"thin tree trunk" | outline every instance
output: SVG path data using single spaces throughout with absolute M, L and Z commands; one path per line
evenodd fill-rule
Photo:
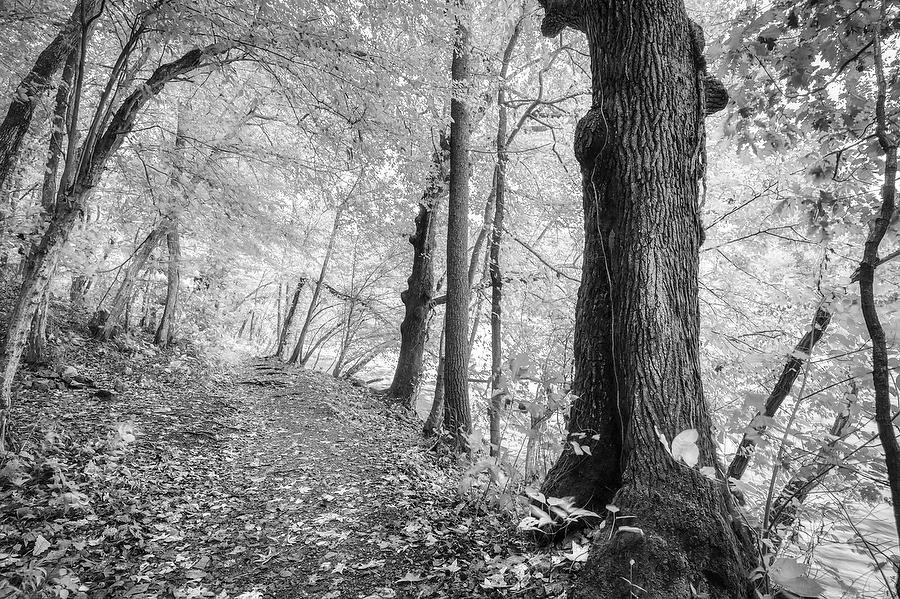
M 295 315 L 301 293 L 303 288 L 307 282 L 307 278 L 301 278 L 298 282 L 291 302 L 286 315 L 284 321 L 280 334 L 275 354 L 276 357 L 280 358 L 284 350 L 288 337 L 289 331 Z
M 7 319 L 7 336 L 0 354 L 0 451 L 4 451 L 9 413 L 12 403 L 12 385 L 21 357 L 33 315 L 55 271 L 58 260 L 75 224 L 84 212 L 87 200 L 100 178 L 109 158 L 118 148 L 126 135 L 132 131 L 136 118 L 149 101 L 159 93 L 168 82 L 201 66 L 208 57 L 226 52 L 232 46 L 227 44 L 215 44 L 206 48 L 192 50 L 177 60 L 159 66 L 147 81 L 131 94 L 119 107 L 102 134 L 87 138 L 81 152 L 68 151 L 55 210 L 35 256 L 34 264 L 25 276 L 13 309 Z M 79 66 L 73 98 L 73 106 L 68 137 L 71 149 L 84 70 Z M 76 165 L 74 159 L 76 154 L 82 158 L 80 166 Z M 80 57 L 85 56 L 82 47 Z
M 758 441 L 764 434 L 767 428 L 767 422 L 774 416 L 789 393 L 815 346 L 825 332 L 832 316 L 824 307 L 818 307 L 811 326 L 797 344 L 789 357 L 777 382 L 765 403 L 764 409 L 756 414 L 748 427 L 753 431 L 745 433 L 737 451 L 729 466 L 727 473 L 728 478 L 740 479 L 745 472 Z
M 898 132 L 888 132 L 886 110 L 887 84 L 885 80 L 879 24 L 875 31 L 874 47 L 877 94 L 875 109 L 876 117 L 876 136 L 885 158 L 884 181 L 882 189 L 880 210 L 869 230 L 859 268 L 860 305 L 868 333 L 872 342 L 873 383 L 875 396 L 875 417 L 879 436 L 884 452 L 895 523 L 900 528 L 900 449 L 891 413 L 890 389 L 891 385 L 885 332 L 879 318 L 874 295 L 875 270 L 879 262 L 878 253 L 880 244 L 894 215 L 896 205 L 895 198 L 896 193 Z M 895 590 L 900 596 L 900 576 L 895 583 Z M 882 4 L 882 23 L 887 8 Z
M 56 36 L 39 55 L 31 69 L 17 87 L 4 119 L 0 127 L 0 189 L 3 189 L 20 153 L 23 140 L 30 126 L 36 105 L 45 91 L 50 87 L 54 75 L 63 65 L 68 57 L 79 44 L 83 31 L 83 25 L 95 18 L 98 0 L 84 0 L 77 3 L 74 11 Z
M 164 348 L 170 344 L 174 336 L 174 324 L 180 285 L 180 266 L 181 256 L 179 235 L 177 225 L 173 225 L 166 235 L 168 252 L 167 283 L 167 290 L 164 310 L 155 333 L 154 343 Z
M 586 32 L 591 59 L 593 103 L 575 130 L 575 153 L 582 170 L 586 243 L 576 317 L 576 403 L 570 423 L 569 453 L 592 453 L 565 472 L 555 466 L 556 487 L 578 489 L 579 502 L 615 506 L 618 511 L 609 519 L 610 533 L 597 539 L 572 596 L 656 599 L 686 599 L 703 595 L 713 599 L 748 599 L 754 591 L 748 575 L 753 568 L 750 543 L 734 529 L 728 489 L 720 474 L 712 481 L 698 469 L 716 469 L 717 459 L 700 376 L 698 274 L 701 225 L 698 204 L 699 181 L 703 174 L 705 64 L 701 29 L 690 22 L 682 0 L 648 0 L 632 3 L 585 0 L 546 2 L 542 33 L 553 36 L 568 25 Z M 686 430 L 696 432 L 697 460 L 687 464 L 674 458 L 667 443 Z
M 498 123 L 496 137 L 496 155 L 497 159 L 494 172 L 495 192 L 495 206 L 493 224 L 491 229 L 490 260 L 491 302 L 491 394 L 489 408 L 490 451 L 492 456 L 500 455 L 501 446 L 500 425 L 502 398 L 504 391 L 501 378 L 502 356 L 501 320 L 502 298 L 502 283 L 500 261 L 505 202 L 506 167 L 508 162 L 507 143 L 508 117 L 506 99 L 507 75 L 512 55 L 520 34 L 524 15 L 516 23 L 505 49 L 502 62 L 497 100 L 498 110 Z
M 469 30 L 457 16 L 456 31 L 451 70 L 454 94 L 451 100 L 450 167 L 447 237 L 447 302 L 445 316 L 445 350 L 444 373 L 445 428 L 451 433 L 452 447 L 457 451 L 469 452 L 468 437 L 471 431 L 471 422 L 468 387 L 468 352 L 467 342 L 470 287 L 467 278 L 467 252 L 468 232 L 469 166 L 468 157 L 470 130 L 470 111 L 466 99 L 470 50 Z
M 439 351 L 438 361 L 436 372 L 435 388 L 433 401 L 427 418 L 423 426 L 423 436 L 428 437 L 436 435 L 440 432 L 443 424 L 445 403 L 444 398 L 444 384 L 445 362 L 444 349 L 445 331 L 442 326 L 438 347 Z
M 101 318 L 96 321 L 99 326 L 97 336 L 103 340 L 109 340 L 114 336 L 119 326 L 119 322 L 126 304 L 131 300 L 134 284 L 151 254 L 156 248 L 163 237 L 168 234 L 171 224 L 167 219 L 154 227 L 137 249 L 135 250 L 111 305 L 105 317 L 105 321 Z
M 297 341 L 288 362 L 295 365 L 299 362 L 301 366 L 305 365 L 307 357 L 303 357 L 303 348 L 307 334 L 313 318 L 329 263 L 331 259 L 334 249 L 338 231 L 340 226 L 340 220 L 346 201 L 337 207 L 332 230 L 318 279 L 314 288 L 309 307 Z
M 851 419 L 851 409 L 856 399 L 857 393 L 855 381 L 851 381 L 851 391 L 847 393 L 829 431 L 829 440 L 821 447 L 812 463 L 799 469 L 785 486 L 774 501 L 768 529 L 773 534 L 775 542 L 780 544 L 779 530 L 792 526 L 796 519 L 799 508 L 809 495 L 821 482 L 829 471 L 834 467 L 835 448 Z
M 415 219 L 415 233 L 408 239 L 413 247 L 413 261 L 407 289 L 400 294 L 405 308 L 404 318 L 400 326 L 401 344 L 397 364 L 392 383 L 387 393 L 388 397 L 398 400 L 408 408 L 414 407 L 415 396 L 422 376 L 425 344 L 427 339 L 428 315 L 433 307 L 432 301 L 435 294 L 433 264 L 436 227 L 434 223 L 435 213 L 441 196 L 446 186 L 448 174 L 445 136 L 441 135 L 441 148 L 436 150 L 433 156 L 432 170 Z

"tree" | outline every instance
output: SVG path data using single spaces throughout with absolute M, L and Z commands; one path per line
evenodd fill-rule
M 447 181 L 448 171 L 446 164 L 448 151 L 446 138 L 442 133 L 439 148 L 435 149 L 432 160 L 432 169 L 428 175 L 428 181 L 415 220 L 415 233 L 408 238 L 413 248 L 413 258 L 411 272 L 407 282 L 407 289 L 400 294 L 405 308 L 404 318 L 400 325 L 401 341 L 397 364 L 392 382 L 387 394 L 412 409 L 422 375 L 425 345 L 427 339 L 429 315 L 433 307 L 434 283 L 434 270 L 433 266 L 436 228 L 435 219 L 437 209 Z
M 449 187 L 447 241 L 447 301 L 445 311 L 444 404 L 444 427 L 451 434 L 453 448 L 468 451 L 468 436 L 471 431 L 471 421 L 468 388 L 468 327 L 469 291 L 467 264 L 469 179 L 470 166 L 468 160 L 470 129 L 470 113 L 466 99 L 470 46 L 468 27 L 458 14 L 451 66 L 451 78 L 453 86 L 450 114 L 451 119 L 449 147 Z
M 575 152 L 582 171 L 585 224 L 585 253 L 576 314 L 574 392 L 578 395 L 569 424 L 570 449 L 563 454 L 545 488 L 572 491 L 581 504 L 616 506 L 610 521 L 617 530 L 596 543 L 575 596 L 626 597 L 641 589 L 641 597 L 689 598 L 701 593 L 713 598 L 750 597 L 748 547 L 733 524 L 729 492 L 718 466 L 710 418 L 701 383 L 699 357 L 698 256 L 702 229 L 698 211 L 699 181 L 704 175 L 704 117 L 712 107 L 705 90 L 722 92 L 706 83 L 702 30 L 689 20 L 681 0 L 653 0 L 625 5 L 599 0 L 546 2 L 542 33 L 551 38 L 567 27 L 586 32 L 591 59 L 593 106 L 576 126 Z M 668 444 L 678 438 L 690 440 L 691 455 L 682 461 Z M 589 447 L 591 455 L 573 461 L 574 446 Z
M 39 55 L 31 69 L 24 78 L 16 90 L 14 98 L 0 127 L 0 189 L 3 189 L 16 161 L 24 138 L 30 126 L 34 111 L 40 97 L 51 85 L 53 76 L 63 65 L 68 57 L 80 42 L 83 34 L 99 15 L 97 0 L 80 0 L 76 5 L 72 14 L 55 37 Z

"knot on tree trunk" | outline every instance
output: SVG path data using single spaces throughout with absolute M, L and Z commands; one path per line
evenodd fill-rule
M 609 135 L 608 122 L 601 108 L 594 106 L 578 122 L 575 130 L 574 153 L 584 172 L 588 173 L 592 170 L 597 158 L 607 145 Z
M 713 76 L 707 75 L 704 78 L 705 108 L 705 115 L 708 116 L 719 112 L 725 108 L 729 100 L 729 94 L 723 82 Z
M 581 31 L 585 31 L 583 0 L 541 0 L 541 4 L 545 10 L 545 15 L 541 23 L 541 34 L 546 37 L 556 37 L 567 27 Z

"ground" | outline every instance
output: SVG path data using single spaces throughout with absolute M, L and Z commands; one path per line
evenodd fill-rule
M 210 361 L 188 346 L 160 352 L 140 336 L 104 345 L 75 331 L 59 338 L 68 374 L 59 379 L 45 369 L 24 373 L 13 417 L 17 454 L 7 454 L 0 467 L 0 599 L 11 597 L 230 597 L 251 598 L 564 597 L 566 576 L 582 556 L 572 550 L 540 551 L 516 530 L 515 514 L 491 503 L 478 485 L 464 494 L 460 490 L 461 468 L 456 459 L 421 439 L 419 420 L 401 408 L 388 405 L 374 392 L 317 372 L 289 368 L 275 360 L 253 359 L 229 366 Z

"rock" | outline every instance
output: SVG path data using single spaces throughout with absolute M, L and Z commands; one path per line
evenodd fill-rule
M 134 369 L 129 366 L 124 369 L 124 374 L 128 376 L 132 375 L 134 371 L 132 370 Z
M 108 400 L 114 398 L 119 393 L 105 389 L 97 389 L 94 394 L 97 397 L 102 400 Z
M 32 387 L 33 389 L 39 391 L 46 392 L 50 390 L 50 381 L 44 379 L 39 380 L 34 380 Z
M 72 381 L 71 380 L 70 385 L 74 386 L 72 382 L 82 384 L 82 386 L 93 387 L 95 386 L 94 380 L 92 378 L 85 375 L 77 375 L 72 377 Z
M 65 366 L 60 373 L 62 379 L 67 381 L 72 379 L 78 375 L 78 370 L 71 366 Z
M 116 392 L 120 393 L 124 392 L 125 388 L 125 385 L 122 380 L 116 380 L 113 387 Z

